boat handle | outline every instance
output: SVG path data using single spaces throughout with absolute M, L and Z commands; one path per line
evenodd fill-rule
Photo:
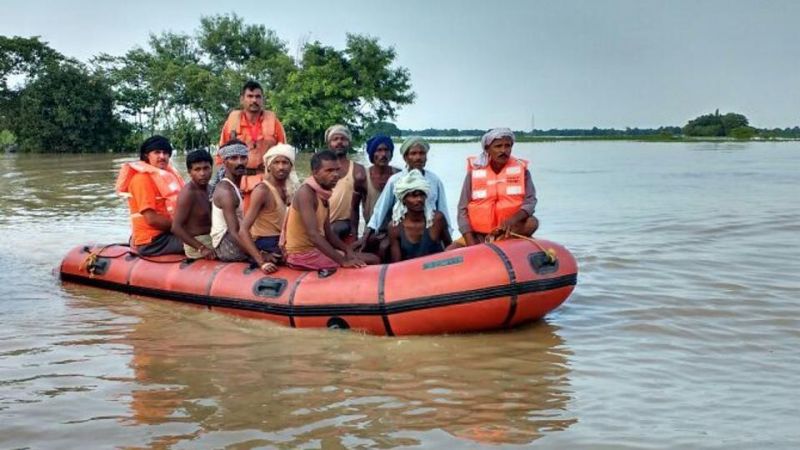
M 262 297 L 271 297 L 273 298 L 280 297 L 287 285 L 287 280 L 280 278 L 264 277 L 254 283 L 253 290 L 254 295 Z

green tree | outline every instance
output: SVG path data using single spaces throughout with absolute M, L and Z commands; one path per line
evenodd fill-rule
M 386 122 L 377 122 L 367 125 L 364 129 L 363 134 L 366 138 L 379 134 L 381 134 L 392 137 L 398 137 L 402 136 L 402 132 L 394 123 Z
M 322 146 L 324 130 L 331 124 L 342 123 L 350 127 L 358 142 L 365 126 L 388 119 L 394 119 L 398 107 L 413 102 L 414 95 L 410 88 L 410 77 L 406 68 L 392 68 L 395 57 L 394 49 L 382 49 L 375 38 L 352 35 L 347 35 L 347 47 L 342 51 L 314 42 L 305 45 L 298 70 L 290 75 L 284 88 L 272 93 L 274 106 L 285 126 L 293 144 L 301 148 L 316 148 Z
M 352 127 L 358 102 L 356 81 L 350 75 L 349 63 L 342 53 L 330 47 L 314 42 L 305 46 L 301 63 L 302 69 L 290 74 L 286 84 L 283 88 L 272 93 L 273 103 L 290 137 L 293 144 L 301 148 L 320 148 L 324 143 L 323 135 L 326 127 L 335 123 L 342 123 Z
M 84 151 L 97 152 L 115 149 L 116 145 L 121 142 L 128 130 L 113 114 L 113 94 L 110 88 L 102 78 L 91 74 L 82 66 L 70 62 L 51 66 L 35 80 L 25 86 L 20 93 L 19 107 L 12 131 L 16 134 L 22 151 L 70 152 L 79 152 Z
M 748 120 L 744 115 L 735 113 L 728 113 L 721 116 L 718 110 L 713 114 L 702 115 L 691 120 L 684 126 L 683 131 L 686 136 L 703 137 L 737 137 L 732 133 L 738 129 L 742 129 L 737 132 L 737 136 L 746 136 L 749 132 L 744 129 L 750 128 Z
M 21 89 L 15 86 L 9 86 L 9 78 L 19 78 L 21 87 L 33 80 L 48 67 L 59 63 L 66 58 L 37 37 L 26 38 L 17 36 L 10 37 L 0 36 L 0 129 L 8 129 L 12 126 L 11 121 L 15 118 L 18 107 L 19 93 Z

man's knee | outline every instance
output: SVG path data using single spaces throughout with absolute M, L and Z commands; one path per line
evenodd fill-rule
M 518 222 L 512 229 L 513 232 L 524 236 L 531 236 L 538 229 L 539 225 L 538 219 L 534 216 L 530 216 L 523 221 Z

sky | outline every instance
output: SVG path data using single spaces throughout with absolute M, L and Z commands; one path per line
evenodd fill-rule
M 409 1 L 301 0 L 279 2 L 268 0 L 237 5 L 219 1 L 89 1 L 1 0 L 0 35 L 39 36 L 61 53 L 85 61 L 101 52 L 119 56 L 135 46 L 146 46 L 149 34 L 166 31 L 194 33 L 202 16 L 233 13 L 274 30 L 295 54 L 300 42 L 315 40 L 342 49 L 348 32 L 373 36 L 397 51 L 396 64 L 409 69 L 416 102 L 401 108 L 395 121 L 401 129 L 443 128 L 478 129 L 505 126 L 518 130 L 561 128 L 606 128 L 682 126 L 691 118 L 715 111 L 744 113 L 757 128 L 800 126 L 800 2 L 793 0 L 713 0 L 503 1 L 445 0 Z

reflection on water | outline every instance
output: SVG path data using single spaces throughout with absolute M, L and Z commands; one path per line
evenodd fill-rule
M 445 448 L 800 448 L 798 382 L 800 329 L 800 200 L 800 147 L 797 143 L 647 144 L 628 142 L 558 142 L 515 145 L 515 154 L 530 160 L 539 198 L 540 234 L 570 247 L 582 268 L 572 297 L 542 323 L 505 333 L 397 339 L 315 330 L 296 330 L 176 303 L 128 296 L 76 285 L 62 285 L 53 271 L 66 251 L 81 242 L 125 242 L 129 231 L 126 205 L 112 193 L 115 170 L 126 159 L 116 155 L 1 155 L 0 165 L 0 448 L 381 448 L 404 447 Z M 428 166 L 443 178 L 453 218 L 466 156 L 476 152 L 469 144 L 434 144 Z M 305 174 L 308 156 L 296 165 Z
M 52 399 L 59 396 L 81 402 L 81 407 L 58 412 L 64 424 L 98 436 L 100 442 L 113 421 L 154 448 L 183 443 L 195 448 L 215 448 L 240 442 L 295 448 L 315 443 L 340 446 L 391 447 L 424 443 L 432 433 L 438 443 L 454 446 L 460 442 L 526 444 L 547 433 L 565 429 L 576 421 L 565 413 L 570 399 L 566 348 L 555 327 L 542 322 L 514 333 L 428 338 L 390 339 L 345 332 L 294 330 L 259 321 L 244 320 L 181 304 L 137 299 L 74 285 L 63 286 L 72 313 L 92 317 L 83 329 L 43 348 L 26 350 L 27 362 L 44 366 L 41 373 L 30 377 L 4 377 L 3 384 L 15 392 L 11 404 L 41 419 L 52 417 Z M 134 444 L 138 439 L 108 440 L 108 444 Z M 69 350 L 54 360 L 52 345 Z M 116 365 L 115 373 L 105 372 Z

